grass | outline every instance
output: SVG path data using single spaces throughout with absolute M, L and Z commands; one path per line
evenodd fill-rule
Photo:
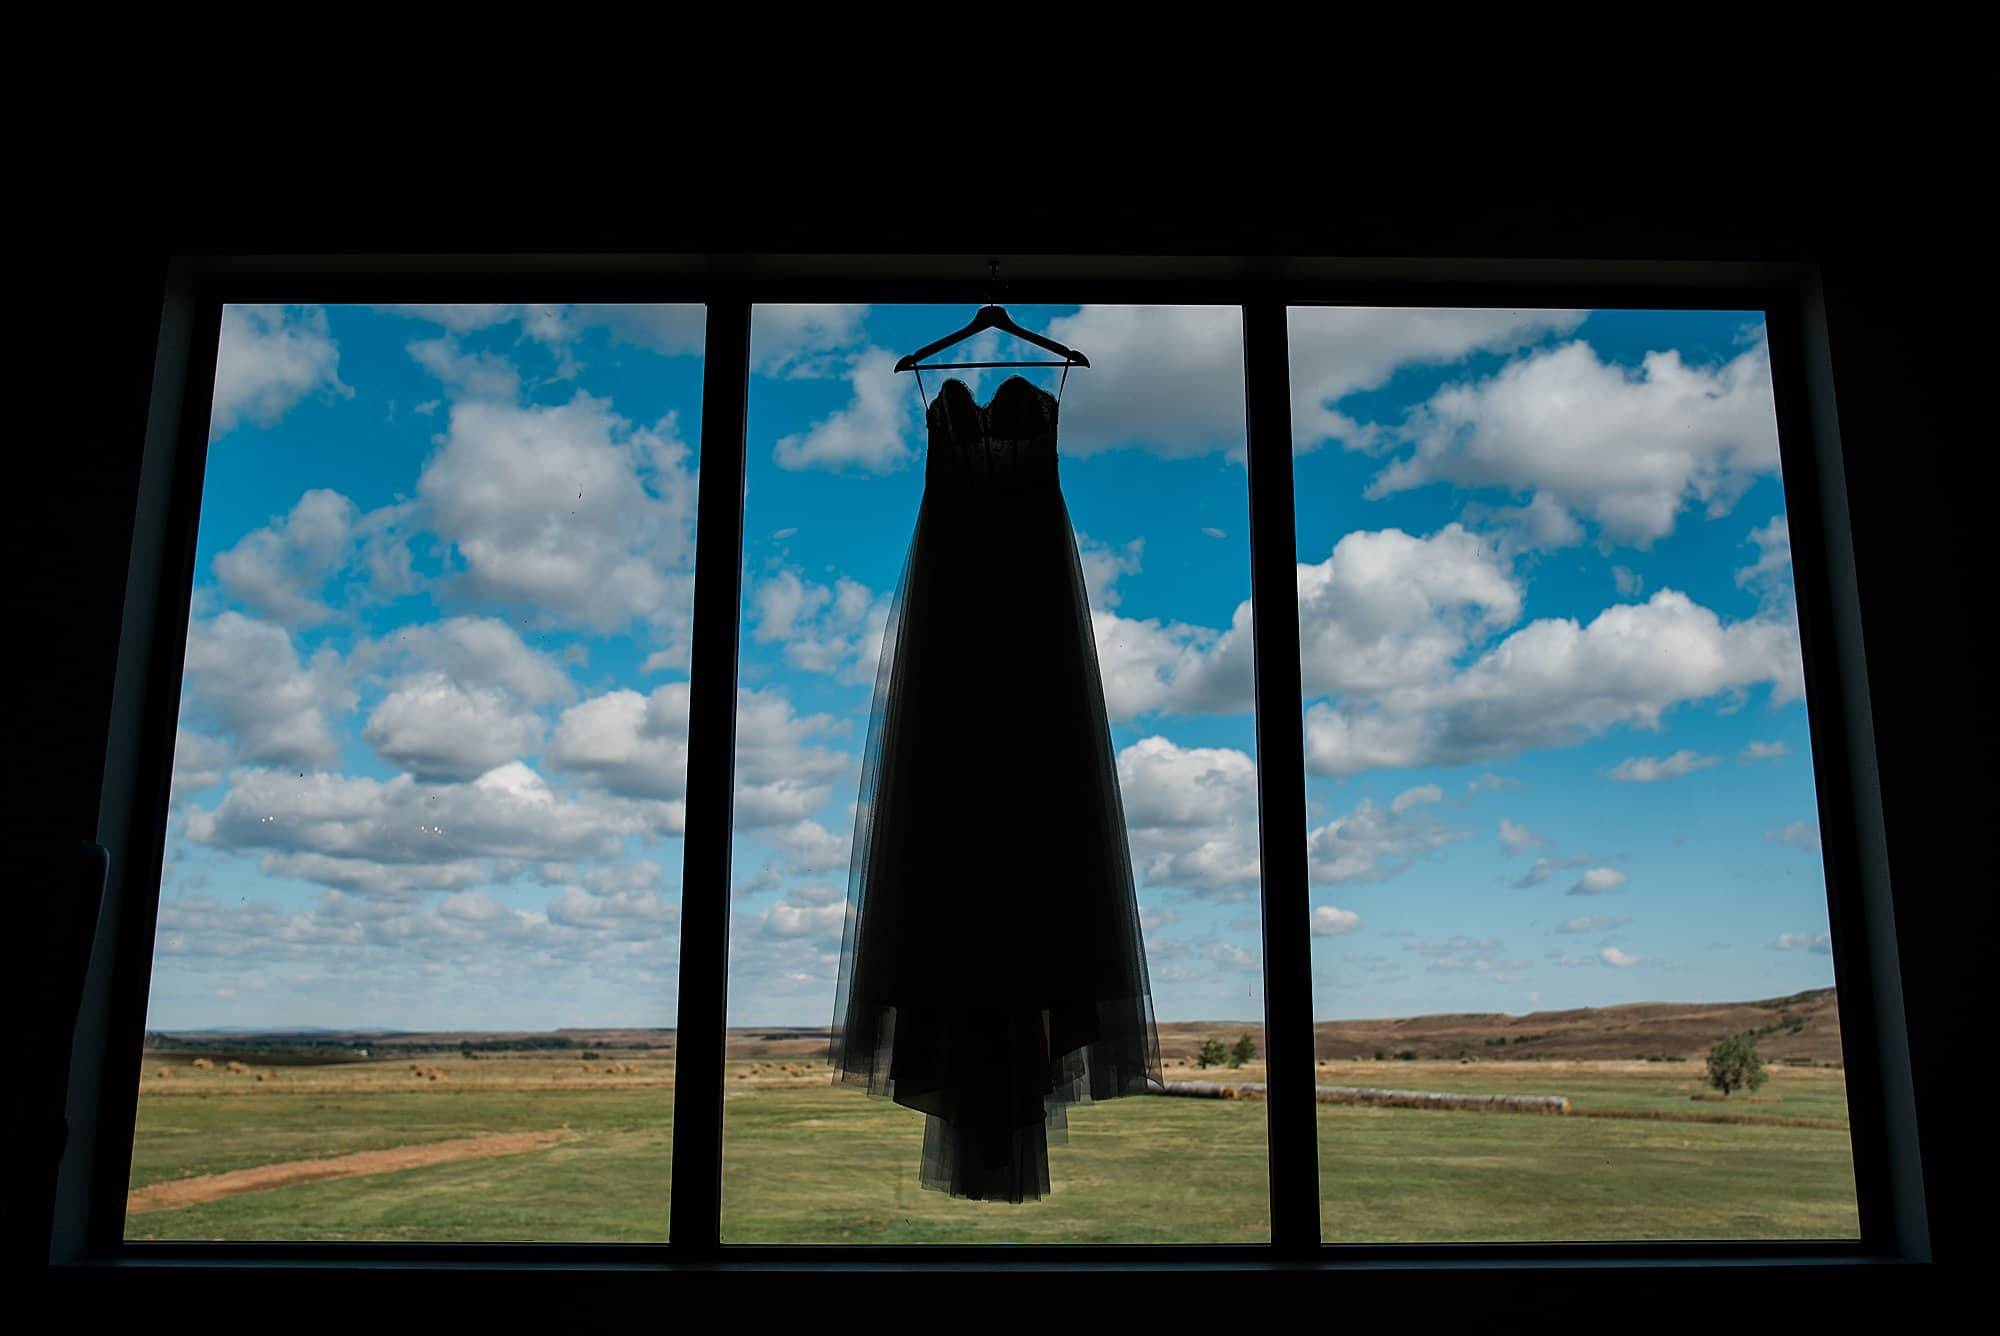
M 438 1059 L 447 1081 L 419 1082 L 398 1062 L 281 1070 L 270 1084 L 208 1071 L 142 1083 L 132 1185 L 273 1163 L 473 1135 L 568 1126 L 574 1137 L 548 1150 L 284 1188 L 131 1217 L 128 1238 L 663 1241 L 667 1229 L 673 1095 L 670 1063 L 632 1055 L 638 1074 L 613 1075 L 552 1058 Z M 724 1108 L 723 1235 L 728 1243 L 1259 1242 L 1269 1238 L 1262 1103 L 1140 1097 L 1072 1111 L 1070 1145 L 1052 1149 L 1052 1197 L 1018 1206 L 964 1202 L 917 1188 L 922 1117 L 811 1075 L 795 1078 L 734 1063 Z M 1321 1105 L 1323 1231 L 1330 1242 L 1853 1237 L 1859 1227 L 1845 1130 Z M 1365 1063 L 1322 1066 L 1320 1084 L 1569 1095 L 1577 1107 L 1687 1111 L 1700 1077 L 1694 1063 Z M 1781 1099 L 1741 1111 L 1846 1119 L 1839 1071 L 1779 1068 L 1764 1091 Z M 1262 1080 L 1261 1069 L 1200 1074 Z

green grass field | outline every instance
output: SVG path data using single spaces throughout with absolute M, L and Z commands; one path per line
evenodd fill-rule
M 229 1171 L 488 1134 L 568 1127 L 571 1137 L 548 1149 L 280 1187 L 128 1216 L 128 1238 L 203 1239 L 660 1241 L 666 1236 L 673 1094 L 668 1063 L 632 1054 L 634 1072 L 612 1076 L 546 1057 L 437 1061 L 446 1079 L 428 1082 L 399 1061 L 272 1071 L 268 1082 L 211 1070 L 143 1080 L 131 1180 L 133 1188 Z M 1729 1108 L 1731 1114 L 1840 1119 L 1843 1129 L 1320 1106 L 1323 1229 L 1329 1242 L 1854 1237 L 1858 1229 L 1841 1072 L 1778 1067 L 1764 1093 L 1777 1101 Z M 731 1243 L 1258 1242 L 1269 1237 L 1263 1103 L 1181 1098 L 1132 1098 L 1072 1111 L 1070 1145 L 1052 1150 L 1053 1195 L 1021 1206 L 962 1202 L 916 1187 L 922 1117 L 824 1081 L 734 1062 L 725 1107 L 723 1238 Z M 1323 1065 L 1321 1084 L 1569 1095 L 1577 1108 L 1721 1112 L 1721 1105 L 1689 1101 L 1699 1082 L 1694 1063 L 1415 1063 Z M 1228 1075 L 1260 1081 L 1256 1067 Z

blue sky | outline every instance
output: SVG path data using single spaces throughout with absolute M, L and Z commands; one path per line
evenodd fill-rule
M 702 317 L 692 306 L 231 307 L 223 324 L 149 1024 L 491 1028 L 674 1023 Z M 1755 313 L 1375 310 L 1295 310 L 1292 360 L 1316 1006 L 1320 1018 L 1762 997 L 1833 982 L 1768 363 Z M 1090 354 L 1063 391 L 1061 476 L 1086 569 L 1160 1018 L 1254 1018 L 1261 1010 L 1240 324 L 1230 308 L 1017 307 L 1016 318 Z M 882 625 L 922 492 L 921 404 L 893 358 L 964 321 L 961 307 L 759 307 L 749 408 L 730 1019 L 822 1025 L 829 1018 L 859 764 Z M 948 357 L 1004 351 L 993 335 Z

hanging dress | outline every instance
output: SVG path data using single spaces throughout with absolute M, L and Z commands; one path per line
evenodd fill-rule
M 1084 579 L 1057 468 L 1057 398 L 1014 376 L 982 407 L 962 381 L 948 380 L 929 408 L 925 487 L 882 644 L 865 749 L 833 1023 L 834 1079 L 926 1114 L 920 1184 L 957 1197 L 1020 1202 L 1050 1192 L 1048 1145 L 1065 1141 L 1067 1106 L 1164 1088 L 1125 826 Z

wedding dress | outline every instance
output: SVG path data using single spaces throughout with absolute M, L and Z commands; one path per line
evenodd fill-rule
M 1056 397 L 1014 376 L 982 407 L 962 381 L 949 380 L 929 407 L 925 489 L 887 623 L 866 739 L 833 1022 L 835 1079 L 926 1114 L 921 1186 L 975 1199 L 1026 1201 L 1050 1192 L 1048 1144 L 1065 1142 L 1068 1106 L 1162 1089 L 1162 1072 L 1122 808 L 1082 569 L 1058 474 Z

